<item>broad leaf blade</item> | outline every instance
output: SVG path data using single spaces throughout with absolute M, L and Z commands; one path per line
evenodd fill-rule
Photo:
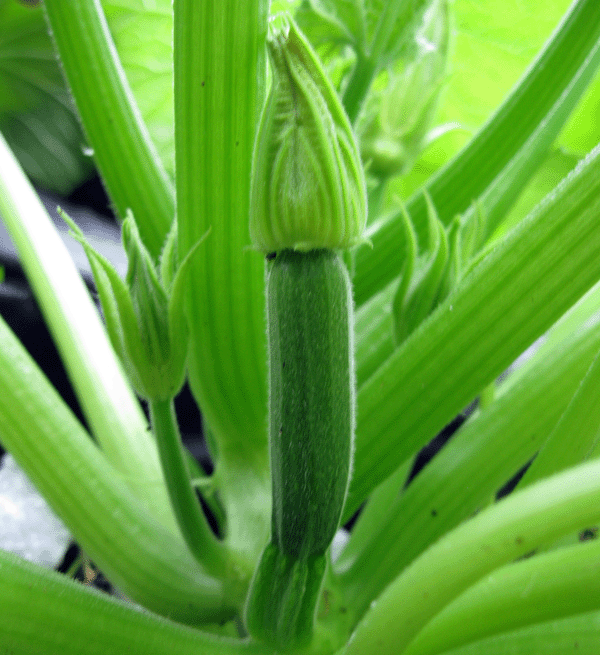
M 17 3 L 1 0 L 0 5 L 0 89 L 0 130 L 15 153 L 24 169 L 36 184 L 66 195 L 92 171 L 92 162 L 84 153 L 82 147 L 84 141 L 73 104 L 62 79 L 41 9 L 26 8 Z

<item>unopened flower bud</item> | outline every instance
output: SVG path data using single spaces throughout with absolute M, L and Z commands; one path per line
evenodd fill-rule
M 402 60 L 395 61 L 375 84 L 358 126 L 363 160 L 368 163 L 370 173 L 377 177 L 385 178 L 402 173 L 407 173 L 427 146 L 447 131 L 455 128 L 456 124 L 432 127 L 441 91 L 447 79 L 447 67 L 450 33 L 449 12 L 447 0 L 434 0 L 424 15 L 422 24 L 414 35 L 414 43 Z
M 344 249 L 361 242 L 367 214 L 366 185 L 358 148 L 351 126 L 338 97 L 311 47 L 292 20 L 288 18 L 283 28 L 271 34 L 268 43 L 273 75 L 270 93 L 260 121 L 254 151 L 251 196 L 250 234 L 254 246 L 265 252 L 293 249 L 303 251 L 319 248 Z
M 177 253 L 170 247 L 165 249 L 161 270 L 169 279 L 160 279 L 157 268 L 142 242 L 132 215 L 128 215 L 123 224 L 123 243 L 128 256 L 128 269 L 126 282 L 121 279 L 112 265 L 89 245 L 80 229 L 63 213 L 64 218 L 71 228 L 73 234 L 83 246 L 90 262 L 105 318 L 107 330 L 114 348 L 121 360 L 132 384 L 140 395 L 148 399 L 162 400 L 174 397 L 184 383 L 188 340 L 188 330 L 183 311 L 183 293 L 188 261 L 197 248 L 196 246 L 177 268 L 173 259 Z

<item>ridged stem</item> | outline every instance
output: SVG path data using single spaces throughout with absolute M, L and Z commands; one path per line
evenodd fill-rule
M 175 216 L 175 195 L 173 185 L 165 170 L 139 111 L 123 70 L 104 15 L 100 0 L 48 0 L 43 3 L 61 62 L 89 143 L 94 152 L 94 158 L 119 217 L 124 220 L 128 208 L 132 210 L 144 242 L 153 257 L 157 258 Z
M 153 611 L 187 623 L 228 619 L 234 615 L 237 608 L 235 601 L 228 605 L 221 580 L 206 575 L 189 553 L 181 537 L 163 528 L 149 510 L 145 510 L 125 485 L 127 479 L 112 465 L 94 443 L 5 323 L 0 319 L 0 430 L 3 446 L 10 452 L 54 510 L 65 522 L 78 542 L 113 584 L 133 600 Z M 146 480 L 146 489 L 149 494 L 159 480 Z
M 266 539 L 270 506 L 268 466 L 266 342 L 264 328 L 264 272 L 261 257 L 249 251 L 248 215 L 252 149 L 266 70 L 265 47 L 268 3 L 264 0 L 174 0 L 175 125 L 179 250 L 182 258 L 211 227 L 200 256 L 191 264 L 190 277 L 193 281 L 187 302 L 191 349 L 188 362 L 191 387 L 212 434 L 213 455 L 217 461 L 215 480 L 227 514 L 227 542 L 233 547 L 247 552 L 251 562 L 257 557 Z
M 595 525 L 600 518 L 600 462 L 593 461 L 547 479 L 510 496 L 464 523 L 444 537 L 417 559 L 395 580 L 391 583 L 363 617 L 344 652 L 348 655 L 366 655 L 372 653 L 373 643 L 377 644 L 378 652 L 384 655 L 396 655 L 402 652 L 428 621 L 452 600 L 484 575 L 501 565 L 516 559 L 540 545 L 588 525 Z M 548 618 L 554 618 L 556 614 L 553 603 L 548 606 Z
M 352 515 L 375 486 L 454 418 L 483 388 L 504 370 L 598 280 L 599 270 L 597 255 L 600 233 L 598 218 L 600 214 L 600 148 L 596 148 L 560 186 L 490 252 L 453 292 L 405 342 L 395 350 L 359 390 L 355 468 L 345 509 L 345 519 Z
M 0 628 L 3 652 L 12 654 L 75 655 L 121 655 L 125 652 L 129 655 L 198 655 L 269 655 L 269 651 L 262 645 L 210 635 L 147 612 L 142 612 L 128 604 L 67 579 L 62 575 L 22 560 L 11 554 L 0 551 Z
M 572 110 L 585 88 L 585 84 L 571 84 L 576 78 L 591 80 L 598 66 L 598 52 L 590 58 L 600 37 L 600 4 L 595 0 L 576 0 L 546 46 L 503 104 L 469 144 L 427 182 L 426 188 L 442 221 L 448 225 L 457 213 L 465 212 L 475 199 L 486 193 L 495 204 L 508 208 L 503 194 L 517 194 L 524 183 L 523 177 L 509 173 L 508 181 L 500 173 L 520 151 L 536 131 L 538 138 L 543 138 L 549 148 L 557 135 L 561 124 L 553 119 L 547 127 L 544 123 L 552 112 L 563 111 L 563 123 L 568 116 L 561 104 Z M 402 223 L 396 211 L 374 232 L 368 235 L 373 243 L 373 249 L 361 248 L 356 252 L 355 299 L 359 306 L 401 273 L 404 240 Z M 423 195 L 420 191 L 407 200 L 406 208 L 421 239 L 427 239 L 427 209 Z M 498 183 L 497 190 L 489 187 Z M 526 151 L 522 156 L 527 159 Z

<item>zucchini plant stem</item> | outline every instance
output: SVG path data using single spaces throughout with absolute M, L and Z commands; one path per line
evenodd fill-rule
M 161 400 L 149 400 L 151 420 L 173 510 L 183 536 L 191 552 L 207 572 L 219 577 L 226 577 L 231 568 L 231 562 L 227 548 L 220 542 L 212 531 L 202 510 L 192 484 L 184 447 L 181 440 L 174 408 L 173 398 Z

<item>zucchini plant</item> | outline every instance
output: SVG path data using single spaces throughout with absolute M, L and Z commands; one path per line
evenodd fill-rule
M 0 550 L 0 653 L 36 654 L 301 653 L 320 655 L 448 655 L 568 652 L 597 653 L 600 648 L 599 510 L 600 350 L 600 145 L 578 158 L 555 148 L 600 64 L 600 6 L 596 0 L 574 0 L 512 90 L 472 138 L 459 148 L 456 122 L 437 125 L 460 53 L 451 47 L 460 1 L 215 0 L 46 0 L 34 9 L 3 1 L 0 17 L 42 11 L 86 138 L 121 225 L 129 272 L 124 281 L 65 213 L 61 212 L 89 259 L 102 309 L 101 317 L 8 143 L 0 134 L 0 215 L 11 235 L 82 406 L 89 429 L 83 428 L 9 328 L 0 318 L 0 440 L 124 599 L 104 595 Z M 182 444 L 173 401 L 187 378 L 200 410 L 214 472 L 202 471 Z M 45 86 L 21 60 L 40 57 L 39 29 L 28 47 L 8 48 L 0 79 L 9 81 L 28 70 L 28 84 Z M 416 465 L 419 451 L 458 416 L 462 426 L 421 471 Z M 145 418 L 138 398 L 147 402 L 151 419 Z M 535 343 L 535 351 L 524 361 L 517 358 Z M 554 179 L 544 195 L 539 180 Z

